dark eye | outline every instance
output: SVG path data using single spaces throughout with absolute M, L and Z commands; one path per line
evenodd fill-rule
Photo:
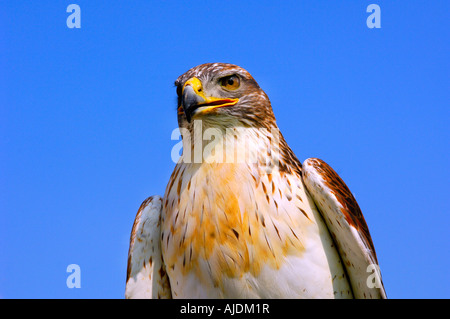
M 235 75 L 231 75 L 231 76 L 224 77 L 220 79 L 220 85 L 224 88 L 228 90 L 235 90 L 239 88 L 240 86 L 240 79 L 239 77 Z
M 180 96 L 181 96 L 182 92 L 182 88 L 181 85 L 178 85 L 177 88 L 177 95 Z

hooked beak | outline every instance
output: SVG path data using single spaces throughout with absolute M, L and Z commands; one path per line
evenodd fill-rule
M 240 99 L 228 99 L 212 97 L 206 97 L 204 93 L 203 88 L 201 81 L 198 78 L 194 77 L 185 82 L 183 87 L 182 94 L 182 104 L 178 110 L 179 114 L 183 111 L 189 123 L 193 116 L 197 114 L 206 113 L 216 108 L 235 105 Z

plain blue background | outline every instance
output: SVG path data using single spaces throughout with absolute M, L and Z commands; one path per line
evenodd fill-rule
M 163 194 L 174 164 L 169 154 L 176 142 L 169 138 L 177 124 L 174 80 L 191 67 L 207 62 L 230 62 L 246 68 L 270 97 L 280 129 L 300 161 L 312 156 L 324 159 L 341 175 L 357 198 L 368 223 L 376 247 L 388 298 L 450 298 L 449 217 L 449 21 L 449 1 L 209 1 L 75 1 L 81 7 L 81 29 L 69 29 L 66 25 L 68 1 L 0 1 L 0 298 L 123 298 L 129 235 L 138 206 L 148 195 Z M 381 6 L 381 29 L 368 29 L 366 7 L 372 2 Z M 66 266 L 73 263 L 81 266 L 81 289 L 68 289 Z

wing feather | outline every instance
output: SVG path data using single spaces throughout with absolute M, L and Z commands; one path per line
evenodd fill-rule
M 349 277 L 355 298 L 387 298 L 382 282 L 375 250 L 366 221 L 356 200 L 344 182 L 330 166 L 320 159 L 310 158 L 303 163 L 303 179 L 307 189 L 323 217 L 332 236 L 335 241 Z
M 137 213 L 133 226 L 130 239 L 130 244 L 128 256 L 127 277 L 125 295 L 126 299 L 171 298 L 170 284 L 165 269 L 161 254 L 160 235 L 160 218 L 162 206 L 162 199 L 158 196 L 151 196 L 142 203 Z

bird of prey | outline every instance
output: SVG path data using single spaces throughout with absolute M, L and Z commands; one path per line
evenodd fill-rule
M 183 150 L 167 185 L 164 197 L 152 196 L 145 200 L 138 210 L 131 233 L 125 294 L 126 298 L 386 298 L 374 246 L 366 222 L 354 197 L 344 182 L 330 166 L 320 159 L 310 157 L 301 164 L 279 131 L 269 99 L 249 72 L 236 65 L 221 63 L 207 63 L 190 69 L 175 81 L 178 98 L 177 112 Z

